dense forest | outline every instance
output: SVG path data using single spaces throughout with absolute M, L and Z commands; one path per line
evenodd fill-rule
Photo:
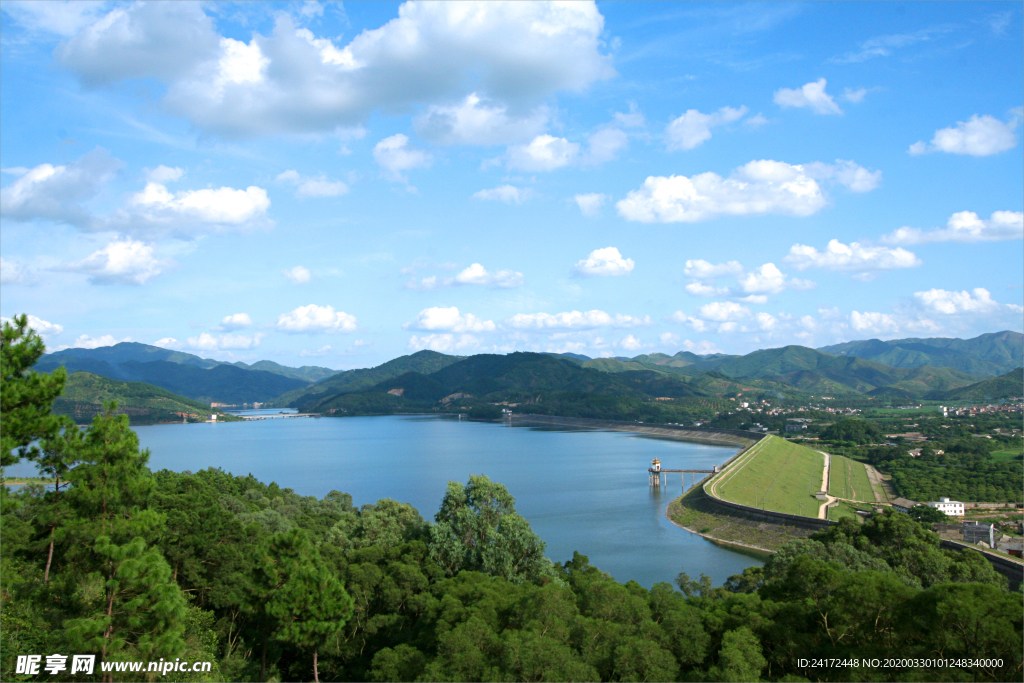
M 941 551 L 937 536 L 905 514 L 875 515 L 864 524 L 842 523 L 807 540 L 791 542 L 767 561 L 715 588 L 707 577 L 680 576 L 647 589 L 634 582 L 620 584 L 579 554 L 554 563 L 504 487 L 481 476 L 450 485 L 430 523 L 408 504 L 386 499 L 356 509 L 347 493 L 332 492 L 322 499 L 301 496 L 289 489 L 212 469 L 195 473 L 151 472 L 125 417 L 108 411 L 83 430 L 49 410 L 65 381 L 63 371 L 45 374 L 28 371 L 43 348 L 20 317 L 2 330 L 2 465 L 31 460 L 56 483 L 12 491 L 0 486 L 3 541 L 0 563 L 0 672 L 2 680 L 74 680 L 68 673 L 15 674 L 17 654 L 96 653 L 103 662 L 186 659 L 214 662 L 210 673 L 175 674 L 177 680 L 692 680 L 696 681 L 815 680 L 1019 680 L 1021 676 L 1022 600 L 978 553 Z M 968 658 L 949 667 L 917 666 L 904 658 Z M 816 669 L 802 660 L 826 657 L 857 661 Z M 894 668 L 871 669 L 864 659 L 900 657 Z M 146 674 L 105 673 L 107 680 L 147 680 Z

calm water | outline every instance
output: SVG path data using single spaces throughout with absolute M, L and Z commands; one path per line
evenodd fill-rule
M 669 468 L 705 468 L 725 462 L 735 451 L 731 448 L 640 437 L 620 432 L 578 431 L 524 428 L 430 417 L 391 416 L 317 419 L 297 418 L 238 423 L 144 426 L 135 428 L 143 447 L 151 450 L 150 468 L 197 471 L 214 465 L 237 475 L 251 474 L 267 484 L 273 481 L 300 494 L 322 497 L 333 489 L 352 494 L 356 506 L 386 497 L 413 504 L 427 520 L 432 520 L 449 480 L 467 482 L 469 474 L 483 474 L 505 485 L 516 499 L 517 509 L 547 544 L 546 556 L 560 562 L 571 558 L 574 549 L 590 557 L 592 563 L 621 581 L 633 579 L 648 587 L 659 581 L 671 581 L 682 569 L 694 577 L 705 571 L 718 584 L 759 560 L 725 549 L 672 525 L 664 516 L 666 505 L 680 493 L 679 475 L 672 475 L 666 492 L 651 491 L 646 472 L 651 459 L 658 456 Z

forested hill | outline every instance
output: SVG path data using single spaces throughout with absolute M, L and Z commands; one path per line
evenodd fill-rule
M 42 356 L 33 368 L 40 371 L 51 371 L 63 365 L 70 373 L 82 371 L 121 381 L 148 383 L 182 396 L 207 403 L 214 402 L 234 404 L 269 400 L 288 391 L 307 386 L 312 382 L 336 372 L 327 368 L 308 366 L 289 368 L 270 361 L 261 361 L 250 366 L 244 363 L 228 364 L 150 345 L 128 342 L 123 342 L 112 346 L 89 349 L 69 349 Z
M 1024 396 L 1024 368 L 1018 368 L 998 377 L 985 380 L 968 386 L 946 391 L 937 392 L 927 397 L 938 400 L 966 400 L 983 402 Z
M 103 413 L 105 402 L 116 401 L 118 407 L 115 414 L 127 414 L 132 425 L 187 421 L 191 422 L 206 421 L 211 414 L 217 414 L 219 420 L 229 421 L 233 418 L 216 409 L 211 409 L 208 404 L 177 395 L 150 384 L 139 382 L 124 382 L 82 371 L 68 375 L 63 394 L 54 400 L 53 413 L 60 415 L 67 415 L 80 424 L 89 423 L 95 416 Z
M 970 374 L 985 376 L 1001 375 L 1021 365 L 1024 352 L 1024 335 L 1017 332 L 1003 331 L 984 334 L 972 339 L 942 338 L 916 338 L 882 341 L 876 339 L 848 342 L 819 348 L 818 350 L 831 354 L 863 358 L 895 367 L 909 368 L 927 365 L 935 367 L 946 367 Z

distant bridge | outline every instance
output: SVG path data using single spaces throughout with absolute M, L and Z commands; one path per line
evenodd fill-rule
M 685 473 L 691 473 L 691 488 L 695 483 L 695 473 L 709 474 L 713 474 L 720 471 L 720 467 L 716 465 L 713 469 L 674 469 L 658 468 L 660 469 L 649 468 L 649 484 L 659 488 L 662 484 L 662 479 L 661 474 L 665 475 L 664 485 L 667 487 L 668 483 L 667 473 L 681 473 L 681 484 L 684 491 L 686 490 L 685 483 Z
M 244 420 L 249 421 L 254 421 L 272 419 L 297 418 L 313 418 L 320 417 L 320 414 L 306 413 L 281 413 L 283 414 L 261 415 L 236 415 L 236 417 L 240 417 Z

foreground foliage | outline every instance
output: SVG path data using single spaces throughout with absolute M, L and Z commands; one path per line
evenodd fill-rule
M 3 420 L 5 461 L 14 461 L 33 438 L 40 438 L 38 450 L 22 453 L 60 475 L 55 484 L 2 492 L 3 542 L 0 565 L 0 680 L 27 680 L 13 669 L 17 654 L 96 652 L 107 660 L 174 658 L 214 661 L 213 671 L 178 680 L 862 680 L 883 676 L 896 680 L 1020 680 L 1021 600 L 980 556 L 940 551 L 936 536 L 906 516 L 887 514 L 860 526 L 841 524 L 810 540 L 789 543 L 762 568 L 752 567 L 716 588 L 706 576 L 646 587 L 618 583 L 578 553 L 560 565 L 545 560 L 543 543 L 517 512 L 507 489 L 481 476 L 450 486 L 431 525 L 409 505 L 387 499 L 356 509 L 350 495 L 333 491 L 321 500 L 211 468 L 197 473 L 151 472 L 125 417 L 106 411 L 85 430 L 51 420 L 46 409 L 61 381 L 31 378 L 6 357 L 39 341 L 30 331 L 4 330 L 4 387 L 39 387 L 31 409 L 11 432 Z M 1001 660 L 1001 665 L 930 669 L 806 668 L 800 659 L 893 657 L 979 657 Z

